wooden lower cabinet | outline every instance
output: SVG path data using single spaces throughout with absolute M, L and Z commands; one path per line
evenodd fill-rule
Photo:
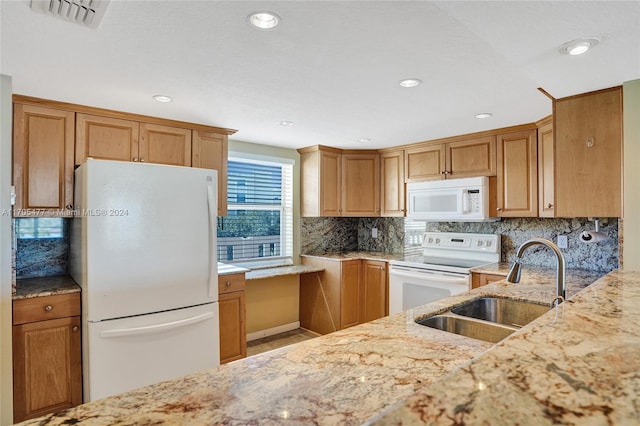
M 82 404 L 81 320 L 80 315 L 80 302 L 79 293 L 41 297 L 14 301 L 13 350 L 14 404 L 14 422 L 18 422 Z
M 220 342 L 220 363 L 222 364 L 246 357 L 246 316 L 245 277 L 244 273 L 219 276 L 219 320 Z
M 300 275 L 300 319 L 301 327 L 320 334 L 326 334 L 385 316 L 388 311 L 388 301 L 386 283 L 386 262 L 366 261 L 357 259 L 353 260 L 343 260 L 315 257 L 302 257 L 302 264 L 324 268 L 322 272 L 304 274 Z
M 472 289 L 480 287 L 488 284 L 493 282 L 500 281 L 506 279 L 506 276 L 495 274 L 477 273 L 473 272 L 472 275 Z

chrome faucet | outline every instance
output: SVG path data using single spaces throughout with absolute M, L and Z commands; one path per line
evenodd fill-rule
M 520 261 L 525 250 L 530 246 L 539 244 L 547 247 L 554 251 L 557 259 L 557 263 L 556 286 L 557 296 L 552 305 L 559 299 L 559 303 L 561 303 L 565 300 L 566 294 L 565 283 L 566 279 L 565 266 L 565 260 L 559 248 L 552 242 L 546 239 L 538 238 L 534 238 L 525 242 L 518 248 L 515 261 L 507 276 L 507 281 L 513 283 L 518 283 L 520 279 L 521 267 Z

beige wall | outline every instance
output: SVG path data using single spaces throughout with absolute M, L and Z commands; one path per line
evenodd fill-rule
M 251 333 L 288 324 L 299 321 L 299 279 L 297 274 L 277 277 L 246 281 L 246 317 L 247 333 Z
M 0 214 L 0 424 L 5 425 L 13 423 L 12 402 L 13 398 L 12 387 L 12 348 L 11 277 L 11 215 Z M 0 75 L 0 211 L 5 212 L 10 211 L 11 161 L 12 155 L 11 131 L 12 127 L 12 84 L 11 77 L 4 75 Z
M 640 270 L 640 222 L 640 192 L 638 188 L 640 180 L 640 80 L 629 81 L 623 84 L 624 120 L 624 193 L 623 197 L 624 207 L 623 238 L 623 269 L 628 270 Z

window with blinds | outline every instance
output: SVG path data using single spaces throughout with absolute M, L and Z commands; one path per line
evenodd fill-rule
M 271 264 L 292 264 L 293 249 L 293 165 L 236 158 L 230 158 L 228 162 L 228 216 L 219 218 L 217 235 L 218 239 L 218 260 L 226 263 L 255 262 Z

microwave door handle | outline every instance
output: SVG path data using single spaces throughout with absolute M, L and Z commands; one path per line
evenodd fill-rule
M 419 272 L 413 273 L 401 272 L 393 268 L 390 272 L 395 276 L 403 277 L 408 278 L 422 279 L 429 278 L 436 279 L 439 281 L 446 283 L 467 283 L 467 277 L 449 277 L 445 275 L 434 274 L 432 273 Z
M 466 190 L 462 190 L 462 213 L 468 213 L 469 211 L 469 195 L 468 190 L 464 189 Z

